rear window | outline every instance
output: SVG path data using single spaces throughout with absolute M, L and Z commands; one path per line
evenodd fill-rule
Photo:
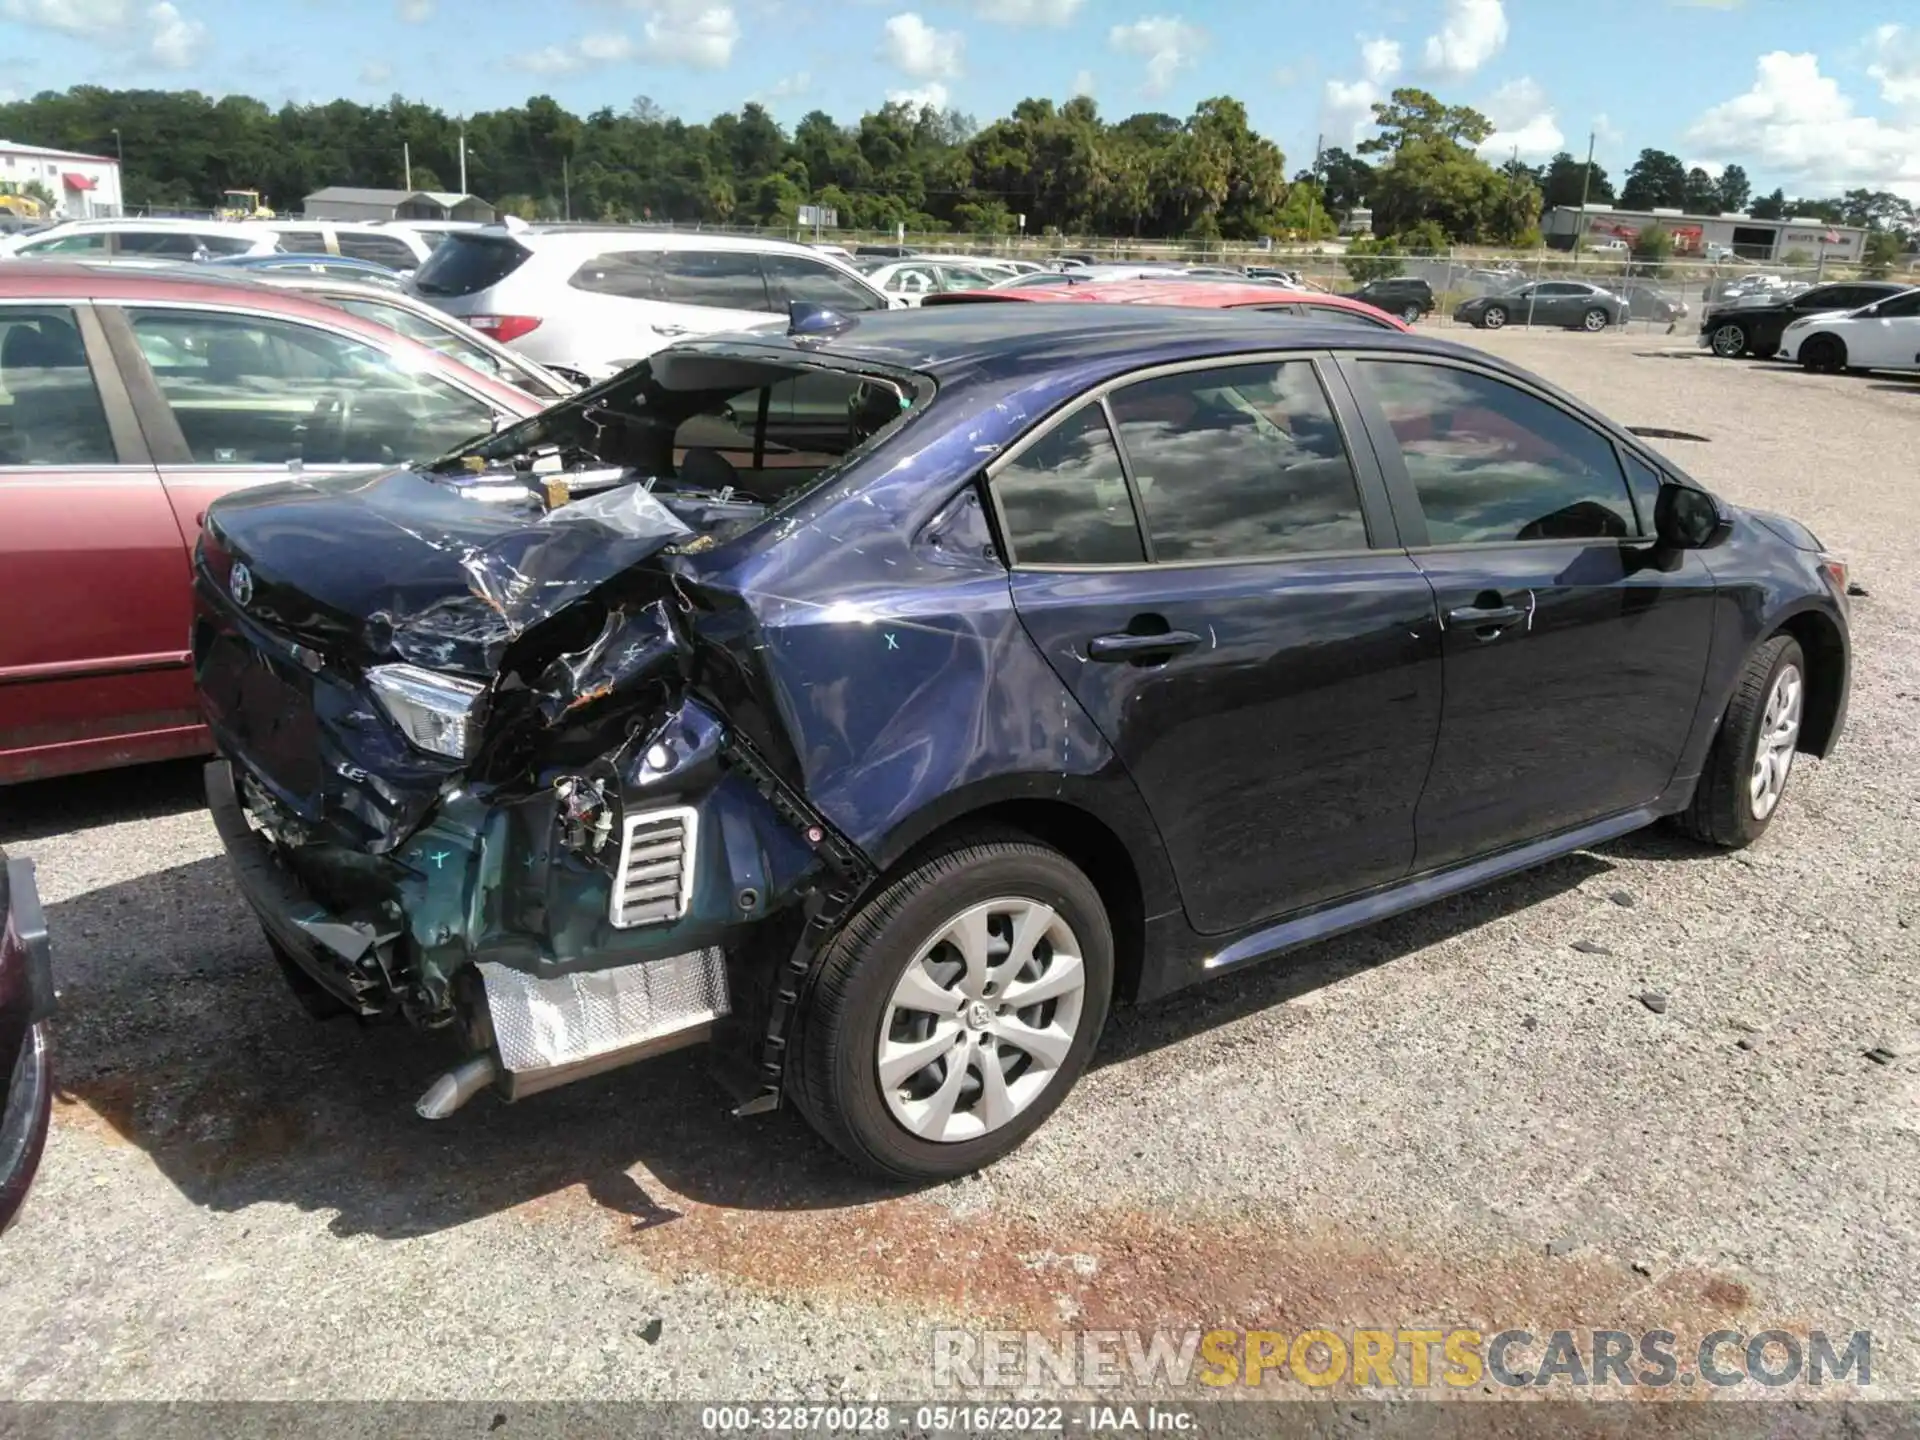
M 323 232 L 316 230 L 287 230 L 279 233 L 279 247 L 283 252 L 302 255 L 325 254 L 328 250 Z
M 337 234 L 337 242 L 341 256 L 378 264 L 397 271 L 414 269 L 418 262 L 412 249 L 402 241 L 392 236 L 342 231 Z
M 414 287 L 422 294 L 440 296 L 464 296 L 481 292 L 503 281 L 530 258 L 532 252 L 508 237 L 490 235 L 452 234 L 423 262 L 414 277 Z

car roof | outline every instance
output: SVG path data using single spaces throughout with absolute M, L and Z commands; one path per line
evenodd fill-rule
M 925 303 L 943 306 L 971 303 L 1022 302 L 1062 302 L 1181 306 L 1205 309 L 1228 309 L 1296 303 L 1355 312 L 1402 327 L 1399 320 L 1367 303 L 1320 292 L 1251 283 L 1135 279 L 1078 284 L 963 292 L 945 296 L 930 296 Z
M 242 222 L 172 217 L 95 217 L 59 221 L 48 227 L 44 233 L 55 231 L 85 232 L 109 230 L 171 232 L 178 231 L 205 232 L 230 232 L 241 237 L 255 239 L 274 238 L 274 232 L 263 222 Z
M 630 249 L 694 249 L 759 253 L 781 253 L 821 258 L 823 253 L 803 244 L 778 239 L 716 234 L 711 232 L 658 230 L 629 226 L 530 225 L 512 228 L 492 224 L 473 231 L 455 232 L 455 237 L 476 236 L 510 239 L 534 249 L 570 248 L 598 252 L 607 250 L 609 238 L 618 238 Z
M 910 308 L 865 313 L 831 337 L 752 332 L 725 338 L 725 344 L 819 352 L 854 364 L 923 373 L 943 384 L 985 379 L 1017 383 L 1061 369 L 1102 369 L 1120 373 L 1163 361 L 1298 349 L 1402 348 L 1487 359 L 1485 352 L 1387 328 L 1360 334 L 1349 323 L 1280 318 L 1260 313 L 1150 304 L 981 304 Z

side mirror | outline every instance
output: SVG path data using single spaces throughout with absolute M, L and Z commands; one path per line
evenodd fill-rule
M 1672 483 L 1661 484 L 1655 504 L 1655 531 L 1657 539 L 1665 547 L 1682 550 L 1705 549 L 1718 545 L 1726 539 L 1732 528 L 1732 517 L 1714 496 L 1703 490 Z

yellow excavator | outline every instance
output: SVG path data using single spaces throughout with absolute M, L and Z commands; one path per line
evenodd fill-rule
M 38 221 L 45 218 L 45 208 L 41 201 L 0 186 L 0 215 L 6 215 L 22 221 Z
M 223 202 L 217 212 L 219 218 L 223 220 L 270 220 L 276 218 L 276 212 L 262 202 L 261 194 L 256 190 L 230 189 L 223 192 Z

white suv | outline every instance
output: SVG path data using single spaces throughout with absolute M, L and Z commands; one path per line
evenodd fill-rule
M 596 382 L 686 336 L 770 326 L 792 301 L 818 302 L 847 313 L 891 308 L 890 298 L 852 268 L 803 245 L 761 239 L 620 227 L 542 226 L 517 223 L 451 233 L 415 273 L 411 286 L 422 298 L 563 375 Z
M 438 237 L 429 238 L 409 228 L 372 222 L 280 220 L 261 223 L 278 235 L 281 248 L 289 253 L 305 255 L 334 255 L 375 263 L 399 273 L 413 272 L 431 254 Z
M 278 235 L 259 223 L 160 219 L 97 219 L 65 222 L 0 241 L 0 254 L 18 257 L 100 260 L 135 260 L 164 262 L 274 253 L 280 248 Z

